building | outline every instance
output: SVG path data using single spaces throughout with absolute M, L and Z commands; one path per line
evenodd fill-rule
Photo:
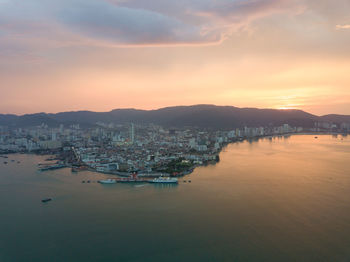
M 135 128 L 133 123 L 131 123 L 130 130 L 130 143 L 133 144 L 134 144 L 135 140 Z

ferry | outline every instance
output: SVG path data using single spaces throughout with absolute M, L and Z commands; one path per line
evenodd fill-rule
M 125 177 L 127 178 L 118 178 L 117 181 L 119 183 L 137 183 L 148 182 L 148 180 L 147 179 L 139 178 Z
M 116 179 L 118 183 L 135 183 L 144 182 L 148 182 L 148 180 L 143 178 L 139 178 L 136 172 L 132 173 L 129 177 L 125 177 L 119 178 Z
M 178 183 L 178 179 L 177 178 L 165 177 L 158 177 L 160 178 L 156 178 L 152 180 L 149 180 L 150 183 L 176 183 L 176 184 Z
M 104 180 L 99 180 L 98 182 L 102 184 L 113 184 L 117 183 L 116 179 L 106 179 Z

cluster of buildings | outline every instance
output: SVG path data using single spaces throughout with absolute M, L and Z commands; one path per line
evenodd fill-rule
M 338 124 L 333 123 L 325 121 L 323 122 L 315 122 L 315 127 L 314 125 L 313 131 L 318 132 L 338 132 L 349 133 L 350 131 L 350 123 L 342 122 L 344 123 Z
M 0 127 L 0 153 L 21 152 L 47 153 L 60 155 L 67 165 L 78 167 L 83 166 L 99 172 L 114 173 L 130 172 L 136 170 L 145 174 L 151 174 L 155 172 L 182 173 L 190 172 L 195 166 L 210 163 L 214 163 L 219 160 L 218 154 L 225 145 L 232 142 L 261 137 L 299 133 L 307 131 L 316 132 L 333 130 L 339 128 L 350 131 L 350 123 L 338 127 L 333 124 L 315 123 L 315 127 L 305 131 L 302 127 L 293 127 L 287 124 L 274 127 L 247 127 L 224 131 L 208 130 L 202 130 L 195 128 L 166 128 L 155 125 L 139 125 L 131 123 L 121 125 L 98 123 L 94 126 L 82 128 L 78 125 L 65 126 L 61 125 L 55 128 L 51 128 L 44 124 L 34 127 L 13 129 L 6 127 Z

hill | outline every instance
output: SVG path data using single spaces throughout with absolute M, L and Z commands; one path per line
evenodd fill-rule
M 275 126 L 287 123 L 293 126 L 312 127 L 315 121 L 326 121 L 335 123 L 350 122 L 350 116 L 336 115 L 316 116 L 301 110 L 284 110 L 268 109 L 246 108 L 239 108 L 231 106 L 198 105 L 192 106 L 182 106 L 168 107 L 155 110 L 117 109 L 107 112 L 78 111 L 74 112 L 65 112 L 54 114 L 39 113 L 20 116 L 14 115 L 0 115 L 0 125 L 6 126 L 21 127 L 35 126 L 44 123 L 50 126 L 57 126 L 60 124 L 70 124 L 93 125 L 97 122 L 112 123 L 118 124 L 134 122 L 135 123 L 146 124 L 151 123 L 169 127 L 183 127 L 187 126 L 203 128 L 220 129 L 225 129 L 238 128 L 246 126 L 250 127 L 265 126 Z

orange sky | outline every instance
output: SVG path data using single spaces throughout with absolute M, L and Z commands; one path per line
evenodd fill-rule
M 136 1 L 72 0 L 50 1 L 48 5 L 44 0 L 0 0 L 0 113 L 15 113 L 54 112 L 76 110 L 108 111 L 115 108 L 130 108 L 153 109 L 167 106 L 201 104 L 231 105 L 241 107 L 278 108 L 299 108 L 319 115 L 331 113 L 350 114 L 350 3 L 346 0 L 337 1 L 279 0 L 201 1 L 181 1 L 177 4 L 172 1 L 158 0 Z M 78 12 L 67 10 L 73 5 Z M 101 16 L 95 15 L 95 9 Z

